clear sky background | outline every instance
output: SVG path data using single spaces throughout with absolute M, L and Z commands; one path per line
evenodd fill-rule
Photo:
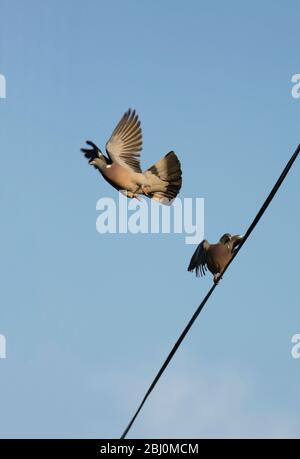
M 186 245 L 182 234 L 99 235 L 96 231 L 96 201 L 102 196 L 117 197 L 117 193 L 86 162 L 79 151 L 88 137 L 103 146 L 126 108 L 136 107 L 142 121 L 144 140 L 142 167 L 149 166 L 172 148 L 181 158 L 183 173 L 182 197 L 205 197 L 205 237 L 213 243 L 225 232 L 244 233 L 299 141 L 300 99 L 291 98 L 291 76 L 299 72 L 299 22 L 300 6 L 298 1 L 228 1 L 46 0 L 0 0 L 0 71 L 7 79 L 7 99 L 0 99 L 0 170 L 1 248 L 0 331 L 7 339 L 7 360 L 0 360 L 0 437 L 119 437 L 176 339 L 211 285 L 211 275 L 199 280 L 185 270 L 195 246 Z M 211 298 L 142 411 L 130 433 L 130 437 L 160 438 L 243 437 L 300 437 L 300 360 L 291 358 L 291 337 L 300 330 L 299 277 L 299 159 L 274 201 Z

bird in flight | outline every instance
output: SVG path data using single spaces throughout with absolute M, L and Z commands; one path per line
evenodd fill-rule
M 106 149 L 107 157 L 102 153 L 99 147 L 90 141 L 85 142 L 92 148 L 83 148 L 81 149 L 90 164 L 100 171 L 105 180 L 118 190 L 122 192 L 129 198 L 135 198 L 139 199 L 139 195 L 144 195 L 169 206 L 179 193 L 182 183 L 182 175 L 180 162 L 177 157 L 174 151 L 171 151 L 143 173 L 140 164 L 140 152 L 142 149 L 142 132 L 138 116 L 134 110 L 129 109 L 123 116 L 117 125 L 106 145 Z
M 222 277 L 222 273 L 232 257 L 236 249 L 241 243 L 244 237 L 240 235 L 232 235 L 226 232 L 220 239 L 218 243 L 214 244 L 210 244 L 207 240 L 203 240 L 198 246 L 191 259 L 188 269 L 189 273 L 195 271 L 197 277 L 206 275 L 207 268 L 213 275 L 214 284 L 217 284 Z

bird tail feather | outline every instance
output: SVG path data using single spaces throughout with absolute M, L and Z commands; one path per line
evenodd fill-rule
M 171 151 L 143 173 L 149 181 L 152 192 L 150 191 L 149 197 L 162 203 L 163 204 L 170 205 L 179 193 L 182 183 L 182 174 L 180 162 L 174 151 Z

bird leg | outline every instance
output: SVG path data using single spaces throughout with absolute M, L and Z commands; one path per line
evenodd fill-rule
M 141 188 L 142 191 L 147 197 L 150 191 L 150 186 L 146 185 L 142 185 Z
M 215 275 L 214 273 L 213 280 L 215 285 L 218 285 L 219 284 L 219 280 L 223 278 L 222 277 L 221 273 L 216 273 Z
M 134 192 L 127 192 L 127 195 L 128 197 L 133 199 L 134 198 L 141 202 L 141 198 L 138 196 L 137 192 L 139 191 L 140 187 L 138 186 Z

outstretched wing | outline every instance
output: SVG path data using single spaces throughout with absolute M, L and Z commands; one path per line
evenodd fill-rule
M 196 275 L 197 277 L 202 276 L 204 276 L 207 270 L 207 251 L 209 247 L 209 244 L 207 240 L 203 240 L 198 246 L 191 259 L 188 269 L 189 272 L 193 272 L 195 269 Z
M 109 140 L 106 145 L 106 149 L 107 153 L 113 162 L 131 169 L 135 172 L 141 173 L 142 171 L 140 165 L 140 152 L 142 149 L 142 133 L 138 116 L 134 110 L 129 109 L 123 116 L 114 130 Z

